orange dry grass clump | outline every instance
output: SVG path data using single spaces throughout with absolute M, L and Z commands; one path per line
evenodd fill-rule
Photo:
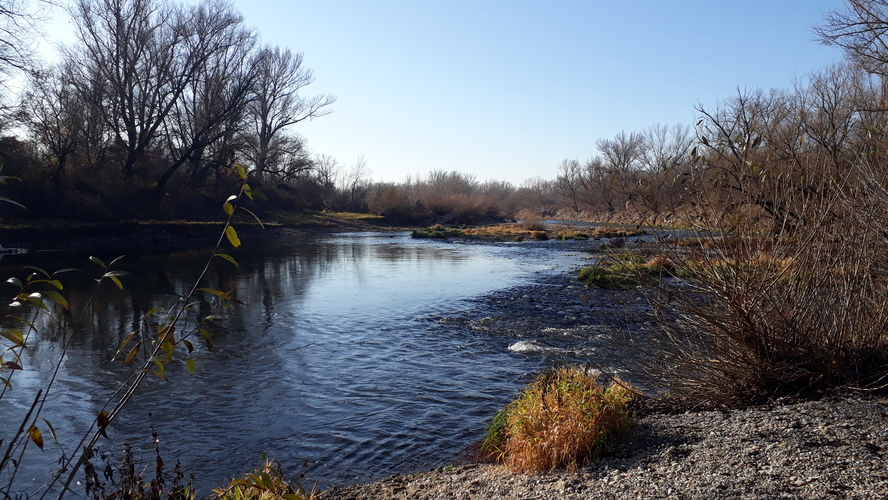
M 548 471 L 561 467 L 572 470 L 594 458 L 608 447 L 612 438 L 626 431 L 632 423 L 632 416 L 626 406 L 636 393 L 628 384 L 616 379 L 606 388 L 598 383 L 598 375 L 589 375 L 583 367 L 560 368 L 542 375 L 525 390 L 521 397 L 510 406 L 505 424 L 505 442 L 502 451 L 504 464 L 512 471 L 530 473 Z

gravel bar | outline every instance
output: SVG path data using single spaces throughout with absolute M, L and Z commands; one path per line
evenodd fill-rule
M 495 464 L 458 464 L 407 476 L 395 476 L 378 482 L 331 490 L 320 496 L 324 500 L 405 499 L 668 499 L 824 499 L 837 498 L 888 499 L 888 470 L 885 463 L 888 452 L 888 397 L 856 394 L 823 397 L 824 399 L 725 411 L 704 411 L 669 414 L 650 414 L 640 418 L 631 433 L 616 443 L 612 452 L 575 473 L 557 472 L 538 475 L 514 474 Z

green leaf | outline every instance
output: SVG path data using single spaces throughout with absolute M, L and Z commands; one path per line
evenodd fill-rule
M 212 349 L 213 345 L 212 336 L 209 331 L 203 328 L 199 328 L 198 331 L 200 335 L 203 339 L 207 345 L 208 349 Z
M 53 426 L 52 425 L 46 418 L 40 418 L 44 421 L 48 428 L 54 441 L 58 444 L 58 441 L 56 433 Z
M 64 273 L 71 272 L 77 272 L 81 271 L 80 269 L 76 268 L 64 268 L 58 270 L 53 273 L 53 276 Z
M 89 256 L 89 260 L 95 263 L 104 268 L 106 268 L 107 267 L 103 261 L 97 257 L 93 256 Z
M 24 298 L 41 309 L 48 309 L 44 302 L 41 293 L 33 293 Z
M 264 229 L 264 225 L 263 224 L 257 215 L 248 209 L 243 207 L 238 207 L 242 210 L 245 211 L 252 216 L 263 229 Z
M 54 280 L 49 281 L 49 284 L 55 287 L 56 289 L 61 290 L 63 289 L 63 285 L 62 282 L 56 279 Z
M 30 269 L 35 271 L 43 276 L 48 278 L 51 276 L 48 272 L 41 268 L 34 266 L 32 266 L 28 265 L 30 266 L 25 266 L 26 269 Z
M 251 200 L 255 197 L 265 200 L 267 200 L 267 198 L 261 191 L 250 188 L 247 186 L 244 190 L 244 194 L 246 194 Z
M 20 330 L 14 329 L 9 329 L 0 331 L 0 336 L 1 336 L 9 340 L 17 346 L 24 346 L 24 334 Z
M 238 174 L 242 180 L 246 180 L 247 178 L 247 174 L 246 170 L 243 166 L 238 163 L 238 164 L 235 165 L 237 170 Z
M 234 265 L 234 266 L 239 268 L 239 264 L 231 255 L 222 253 L 224 254 L 216 254 L 216 256 L 221 258 L 229 262 Z
M 33 424 L 28 431 L 29 438 L 42 450 L 44 442 L 43 441 L 42 434 L 38 428 Z
M 123 290 L 123 286 L 121 282 L 117 277 L 118 276 L 110 275 L 112 276 L 108 276 L 117 287 L 121 290 Z
M 237 233 L 233 226 L 227 226 L 225 230 L 225 234 L 232 246 L 236 248 L 240 246 L 241 242 L 238 237 Z
M 66 299 L 58 292 L 54 290 L 49 290 L 44 293 L 51 299 L 51 300 L 62 307 L 63 309 L 67 310 L 69 309 L 69 305 Z
M 189 357 L 186 361 L 186 366 L 189 372 L 189 374 L 194 375 L 196 367 L 196 363 L 194 359 Z
M 156 307 L 146 312 L 144 315 L 146 317 L 153 315 L 159 312 L 164 311 L 164 309 L 160 307 Z
M 13 200 L 5 197 L 0 197 L 0 201 L 1 201 L 12 204 L 24 209 L 28 208 L 23 205 Z M 4 180 L 3 184 L 5 184 L 5 180 L 6 178 L 4 176 Z
M 0 382 L 2 382 L 7 388 L 12 389 L 13 389 L 13 387 L 7 378 L 1 377 L 0 378 Z
M 12 277 L 7 280 L 7 283 L 9 283 L 21 288 L 23 287 L 22 281 L 15 277 Z

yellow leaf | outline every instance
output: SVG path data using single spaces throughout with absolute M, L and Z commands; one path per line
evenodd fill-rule
M 129 366 L 131 365 L 140 348 L 141 342 L 138 342 L 133 348 L 130 352 L 125 359 L 125 363 L 128 367 Z
M 186 366 L 189 372 L 189 374 L 194 375 L 196 368 L 196 364 L 194 358 L 190 358 L 186 360 Z
M 41 432 L 36 426 L 32 425 L 28 430 L 29 438 L 41 449 L 43 449 L 43 438 Z
M 231 226 L 227 226 L 225 230 L 225 234 L 232 246 L 237 247 L 241 246 L 241 242 L 238 237 L 236 230 Z
M 247 174 L 246 169 L 241 165 L 236 163 L 236 167 L 238 174 L 242 180 L 246 180 L 247 176 Z
M 216 254 L 216 256 L 222 258 L 227 261 L 234 265 L 235 267 L 239 267 L 239 264 L 231 255 L 222 253 L 224 254 Z
M 108 438 L 107 434 L 106 434 L 105 430 L 110 423 L 110 415 L 104 410 L 99 413 L 97 417 L 97 425 L 100 432 L 103 437 Z

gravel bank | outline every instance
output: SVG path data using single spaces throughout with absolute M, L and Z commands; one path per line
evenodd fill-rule
M 822 399 L 725 411 L 703 411 L 673 414 L 649 414 L 638 419 L 635 429 L 616 444 L 612 453 L 575 473 L 558 472 L 539 475 L 512 474 L 499 466 L 484 464 L 457 464 L 430 471 L 332 490 L 321 495 L 323 500 L 404 499 L 656 499 L 660 498 L 693 499 L 735 498 L 750 499 L 793 498 L 816 499 L 843 498 L 888 499 L 888 396 L 846 394 Z M 631 355 L 625 347 L 614 343 L 614 331 L 644 332 L 649 325 L 644 313 L 645 299 L 633 291 L 588 290 L 573 280 L 574 274 L 546 276 L 532 284 L 491 294 L 479 300 L 476 309 L 465 318 L 473 327 L 494 330 L 504 335 L 529 330 L 536 342 L 548 347 L 561 347 L 579 340 L 605 358 L 618 359 Z
M 888 450 L 888 397 L 849 395 L 790 404 L 765 406 L 724 412 L 714 411 L 648 415 L 639 419 L 634 430 L 617 444 L 613 453 L 574 473 L 560 472 L 534 476 L 509 473 L 499 466 L 484 464 L 463 464 L 407 476 L 396 476 L 379 482 L 332 490 L 321 496 L 325 500 L 401 499 L 550 499 L 677 498 L 698 499 L 731 498 L 754 499 L 787 498 L 822 499 L 835 498 L 888 499 L 888 470 L 885 463 Z

